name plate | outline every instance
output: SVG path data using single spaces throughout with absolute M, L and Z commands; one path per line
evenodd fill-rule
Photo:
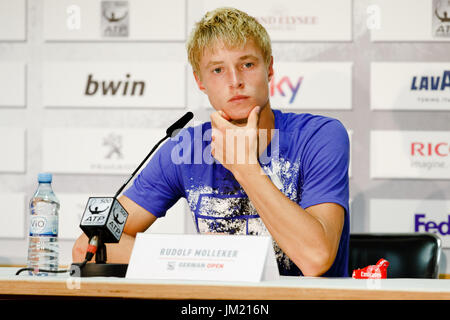
M 197 280 L 224 281 L 235 281 L 258 282 L 264 280 L 279 280 L 279 273 L 273 249 L 272 238 L 267 236 L 221 235 L 213 235 L 150 234 L 138 233 L 135 242 L 127 271 L 126 278 L 131 279 Z

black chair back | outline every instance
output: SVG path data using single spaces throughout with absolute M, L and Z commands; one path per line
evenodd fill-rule
M 441 248 L 441 241 L 439 237 L 431 233 L 400 233 L 396 234 L 392 233 L 360 233 L 356 234 L 350 234 L 349 253 L 349 275 L 352 275 L 353 270 L 376 264 L 382 257 L 390 263 L 387 269 L 387 278 L 438 278 L 439 274 L 439 264 Z

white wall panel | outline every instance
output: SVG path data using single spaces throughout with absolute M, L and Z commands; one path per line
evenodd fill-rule
M 371 89 L 370 93 L 372 110 L 422 110 L 426 111 L 437 110 L 450 110 L 450 62 L 437 63 L 409 62 L 377 62 L 371 64 Z
M 119 62 L 89 62 L 85 63 L 79 62 L 49 62 L 44 64 L 43 91 L 43 104 L 48 107 L 101 107 L 105 108 L 116 107 L 145 107 L 183 108 L 185 104 L 185 64 L 181 62 L 164 62 L 142 63 L 131 62 L 127 63 Z
M 370 232 L 389 233 L 412 233 L 417 232 L 419 233 L 428 232 L 436 234 L 442 241 L 442 248 L 450 248 L 450 201 L 446 200 L 407 199 L 406 199 L 371 199 L 370 204 Z
M 336 63 L 328 62 L 288 63 L 284 62 L 274 63 L 276 72 L 269 85 L 270 91 L 271 105 L 278 108 L 287 109 L 331 110 L 348 109 L 352 109 L 352 63 L 342 62 Z
M 26 0 L 0 0 L 0 41 L 24 41 L 26 38 Z
M 370 142 L 370 173 L 372 178 L 405 178 L 428 179 L 450 179 L 450 131 L 372 131 Z
M 398 0 L 394 1 L 386 0 L 374 0 L 372 4 L 380 18 L 379 28 L 374 28 L 371 32 L 371 41 L 450 41 L 450 29 L 447 29 L 448 23 L 444 23 L 440 22 L 436 15 L 436 9 L 439 16 L 443 16 L 445 11 L 450 7 L 447 0 L 416 0 L 412 2 L 408 0 Z M 441 30 L 448 30 L 445 34 Z
M 26 67 L 24 63 L 12 62 L 0 62 L 0 107 L 24 107 L 26 103 Z
M 0 158 L 0 172 L 6 172 L 23 173 L 25 170 L 25 128 L 0 127 L 0 144 L 2 152 Z
M 274 1 L 248 0 L 244 1 L 236 0 L 189 0 L 189 4 L 192 11 L 191 19 L 188 20 L 189 30 L 191 30 L 191 26 L 203 16 L 205 12 L 220 7 L 234 7 L 244 11 L 253 16 L 267 29 L 272 41 L 352 41 L 352 0 L 317 0 L 313 1 L 303 0 L 280 0 Z
M 84 128 L 46 128 L 43 133 L 43 170 L 56 173 L 95 174 L 131 174 L 134 170 L 150 151 L 157 142 L 166 135 L 165 130 L 157 129 L 106 129 Z
M 2 204 L 2 208 L 0 211 L 0 218 L 2 222 L 3 226 L 0 232 L 0 238 L 24 238 L 25 224 L 25 216 L 26 212 L 25 201 L 25 193 L 13 193 L 10 192 L 6 193 L 0 193 L 0 203 Z
M 114 4 L 110 7 L 105 1 L 95 0 L 44 0 L 44 38 L 48 41 L 155 41 L 162 40 L 183 41 L 185 37 L 185 6 L 183 1 L 175 0 L 167 0 L 157 3 L 144 0 L 134 0 L 122 1 L 123 7 Z

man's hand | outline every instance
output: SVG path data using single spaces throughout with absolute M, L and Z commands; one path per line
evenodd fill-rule
M 222 111 L 216 111 L 211 115 L 212 135 L 211 152 L 214 158 L 218 160 L 223 166 L 232 172 L 235 176 L 252 169 L 260 169 L 258 161 L 258 126 L 260 107 L 256 106 L 250 112 L 247 122 L 245 126 L 240 126 L 233 124 L 230 118 Z

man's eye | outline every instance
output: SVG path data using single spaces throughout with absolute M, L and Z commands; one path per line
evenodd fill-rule
M 213 73 L 217 73 L 215 74 L 221 73 L 222 69 L 223 68 L 215 68 L 214 70 L 213 68 Z
M 253 66 L 254 64 L 252 62 L 248 62 L 244 64 L 244 66 L 245 68 L 249 68 Z

